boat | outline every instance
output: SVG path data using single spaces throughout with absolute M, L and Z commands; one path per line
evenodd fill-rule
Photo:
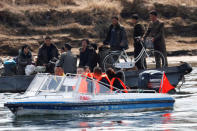
M 7 101 L 4 106 L 9 108 L 11 112 L 17 116 L 32 115 L 47 115 L 54 114 L 58 115 L 71 114 L 91 113 L 110 112 L 130 112 L 152 110 L 161 110 L 172 109 L 175 101 L 173 97 L 167 94 L 155 93 L 156 92 L 150 93 L 142 93 L 132 90 L 128 90 L 128 93 L 123 93 L 124 91 L 114 87 L 113 91 L 107 87 L 108 85 L 99 82 L 93 79 L 88 78 L 82 75 L 74 75 L 70 74 L 65 76 L 56 76 L 48 74 L 37 74 L 24 94 L 21 95 Z
M 191 65 L 185 62 L 181 63 L 181 64 L 177 66 L 173 66 L 164 68 L 156 69 L 143 70 L 135 71 L 134 70 L 128 71 L 124 71 L 125 79 L 125 84 L 130 87 L 133 87 L 138 88 L 139 86 L 139 77 L 141 73 L 146 72 L 150 70 L 153 70 L 157 72 L 165 72 L 166 75 L 168 79 L 172 86 L 177 87 L 177 86 L 179 83 L 180 82 L 184 83 L 185 81 L 184 76 L 188 74 L 192 71 L 192 69 Z
M 28 76 L 24 75 L 17 75 L 13 76 L 1 76 L 0 79 L 0 93 L 7 92 L 18 93 L 25 92 L 32 80 L 34 79 L 35 75 Z M 176 66 L 168 67 L 161 69 L 154 69 L 162 72 L 164 71 L 168 79 L 173 86 L 176 87 L 180 81 L 184 80 L 184 76 L 192 71 L 192 68 L 190 64 L 186 63 L 182 63 L 181 65 Z M 126 85 L 132 88 L 137 88 L 138 86 L 138 84 L 139 74 L 147 70 L 140 70 L 138 71 L 132 70 L 130 71 L 124 71 L 125 77 L 125 81 L 124 81 Z

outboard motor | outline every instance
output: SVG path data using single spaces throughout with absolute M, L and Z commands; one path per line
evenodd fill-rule
M 4 69 L 4 71 L 2 75 L 7 76 L 9 76 L 16 75 L 17 69 L 16 65 L 17 65 L 16 61 L 12 59 L 8 60 L 7 60 L 3 63 Z
M 139 89 L 150 90 L 154 90 L 158 92 L 159 92 L 160 85 L 163 74 L 163 72 L 162 71 L 154 70 L 147 70 L 145 71 L 144 71 L 139 74 L 138 83 L 138 87 Z

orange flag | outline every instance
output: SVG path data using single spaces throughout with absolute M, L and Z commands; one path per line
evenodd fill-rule
M 163 75 L 160 86 L 159 93 L 166 93 L 172 89 L 176 88 L 175 87 L 171 85 L 164 72 Z

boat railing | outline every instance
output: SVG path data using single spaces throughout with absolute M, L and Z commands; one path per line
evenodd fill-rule
M 154 90 L 150 90 L 136 89 L 127 89 L 128 93 L 158 93 Z M 116 93 L 120 93 L 126 91 L 123 89 L 122 90 L 118 90 L 114 92 Z

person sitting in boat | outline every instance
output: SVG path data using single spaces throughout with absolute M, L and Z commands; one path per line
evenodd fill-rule
M 93 73 L 91 73 L 89 66 L 84 66 L 85 75 L 89 78 L 93 78 Z
M 65 74 L 68 73 L 76 73 L 77 65 L 77 57 L 74 55 L 73 54 L 71 51 L 71 47 L 72 48 L 70 44 L 67 43 L 64 45 L 65 51 L 62 55 L 61 53 L 60 59 L 57 63 L 56 66 L 57 68 L 55 69 L 61 68 L 63 69 Z
M 115 77 L 115 73 L 114 69 L 110 68 L 108 68 L 106 72 L 106 74 L 110 81 L 113 80 L 111 79 Z
M 93 73 L 93 78 L 97 80 L 98 82 L 109 88 L 110 87 L 109 84 L 110 86 L 110 81 L 106 74 L 104 74 L 102 73 L 102 69 L 99 67 L 95 67 Z
M 127 92 L 126 86 L 125 86 L 124 82 L 121 81 L 123 80 L 121 80 L 123 76 L 121 72 L 119 72 L 115 73 L 115 72 L 112 68 L 108 68 L 106 72 L 107 75 L 110 81 L 110 89 L 114 91 L 118 90 L 116 89 L 124 90 L 122 89 L 126 90 L 123 92 Z
M 23 45 L 21 49 L 19 50 L 19 54 L 17 60 L 17 74 L 20 75 L 25 75 L 25 67 L 28 65 L 32 64 L 32 55 L 29 49 L 29 46 L 27 45 Z
M 40 48 L 39 48 L 37 61 L 36 65 L 39 66 L 45 66 L 46 68 L 46 72 L 50 73 L 54 73 L 54 68 L 55 66 L 54 61 L 56 61 L 59 55 L 59 53 L 57 47 L 53 44 L 51 42 L 51 37 L 47 36 L 46 37 L 44 43 L 42 44 Z
M 85 73 L 91 73 L 90 68 L 89 66 L 84 66 L 84 69 Z
M 99 67 L 95 67 L 93 73 L 93 78 L 106 84 L 110 84 L 110 81 L 106 74 L 104 74 L 102 73 L 102 69 Z
M 121 90 L 123 90 L 124 93 L 128 93 L 128 91 L 126 86 L 122 80 L 121 80 L 123 76 L 122 72 L 117 72 L 113 78 L 112 77 L 110 84 L 110 88 L 113 90 L 117 90 L 112 88 L 114 87 L 117 88 Z
M 77 74 L 80 75 L 84 75 L 85 73 L 85 71 L 83 67 L 82 66 L 78 66 L 80 67 L 77 67 Z

